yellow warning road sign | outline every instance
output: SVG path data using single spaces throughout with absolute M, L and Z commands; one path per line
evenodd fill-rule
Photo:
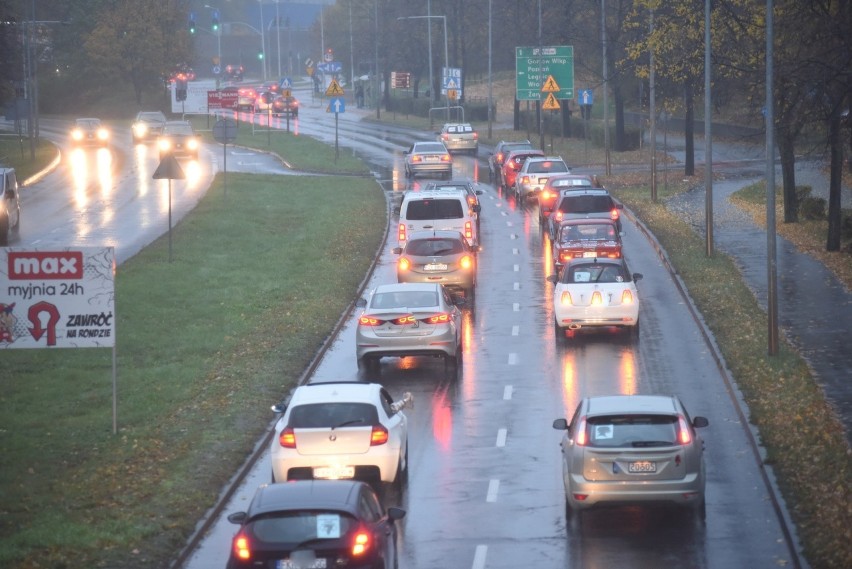
M 332 79 L 328 87 L 325 92 L 325 95 L 329 97 L 335 97 L 344 95 L 344 91 L 336 79 Z
M 548 93 L 548 95 L 544 103 L 542 108 L 545 110 L 558 110 L 560 107 L 559 102 L 552 93 Z
M 545 92 L 550 93 L 559 92 L 560 88 L 554 79 L 553 75 L 548 75 L 548 76 L 543 85 L 540 92 Z

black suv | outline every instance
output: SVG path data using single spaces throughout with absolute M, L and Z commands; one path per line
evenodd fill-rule
M 622 229 L 620 212 L 623 208 L 622 204 L 614 200 L 607 190 L 603 189 L 587 188 L 589 189 L 567 189 L 561 191 L 552 214 L 547 217 L 547 230 L 552 240 L 555 238 L 555 234 L 562 220 L 576 218 L 598 218 L 603 217 L 615 220 L 620 233 Z

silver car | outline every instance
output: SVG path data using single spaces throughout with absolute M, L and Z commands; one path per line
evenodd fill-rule
M 705 516 L 705 467 L 703 459 L 704 444 L 695 429 L 709 425 L 705 417 L 690 418 L 680 400 L 675 396 L 645 395 L 615 395 L 584 398 L 579 404 L 569 424 L 564 418 L 553 421 L 553 428 L 565 432 L 561 442 L 564 486 L 566 499 L 566 516 L 570 522 L 580 511 L 603 505 L 645 504 L 654 502 L 669 503 L 692 508 L 699 520 Z
M 445 145 L 441 142 L 417 142 L 404 152 L 405 162 L 404 166 L 405 176 L 411 178 L 421 174 L 437 174 L 449 180 L 452 176 L 453 160 Z
M 475 293 L 477 270 L 477 254 L 479 247 L 470 247 L 464 237 L 459 231 L 439 230 L 413 232 L 409 235 L 404 247 L 393 248 L 393 252 L 399 256 L 397 263 L 397 280 L 401 283 L 441 283 L 445 288 L 461 290 L 466 298 L 471 298 Z
M 478 134 L 469 123 L 446 123 L 437 134 L 439 141 L 443 142 L 450 152 L 470 152 L 475 155 L 478 151 Z
M 443 357 L 448 371 L 457 369 L 462 356 L 461 337 L 461 312 L 457 306 L 464 304 L 464 300 L 452 297 L 440 283 L 396 283 L 378 285 L 364 298 L 358 299 L 356 306 L 363 308 L 358 320 L 356 332 L 356 356 L 360 367 L 378 370 L 377 364 L 382 357 L 422 356 Z

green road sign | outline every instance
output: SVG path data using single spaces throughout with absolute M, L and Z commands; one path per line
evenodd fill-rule
M 546 46 L 544 47 L 516 47 L 516 96 L 518 100 L 543 100 L 548 94 L 542 92 L 542 88 L 550 75 L 559 87 L 558 92 L 552 93 L 556 99 L 574 99 L 574 81 L 573 46 Z

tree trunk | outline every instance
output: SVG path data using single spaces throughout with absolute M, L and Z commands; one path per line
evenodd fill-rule
M 513 105 L 513 130 L 517 131 L 520 130 L 520 101 L 516 98 Z
M 685 109 L 685 167 L 684 174 L 687 176 L 693 176 L 695 172 L 694 141 L 694 97 L 691 81 L 685 87 L 684 95 Z
M 778 130 L 779 135 L 778 144 L 780 153 L 783 187 L 784 223 L 794 223 L 798 222 L 798 200 L 796 192 L 795 175 L 795 157 L 793 140 L 782 130 Z
M 841 180 L 843 160 L 843 144 L 841 140 L 840 114 L 836 110 L 829 119 L 829 129 L 830 165 L 830 177 L 828 207 L 828 230 L 826 251 L 839 251 L 841 243 Z

